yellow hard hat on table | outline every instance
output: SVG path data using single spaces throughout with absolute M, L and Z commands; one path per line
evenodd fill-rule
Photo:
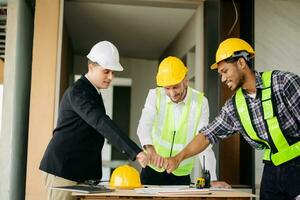
M 144 187 L 141 184 L 139 172 L 134 168 L 128 165 L 122 165 L 118 167 L 113 171 L 113 172 L 110 179 L 109 185 L 111 188 L 124 189 L 131 189 Z
M 239 38 L 230 38 L 225 40 L 220 44 L 216 53 L 215 62 L 212 66 L 211 64 L 211 69 L 217 69 L 217 64 L 222 61 L 235 55 L 236 52 L 246 51 L 250 56 L 250 58 L 254 57 L 255 53 L 253 49 L 250 44 L 249 44 L 245 41 Z
M 159 66 L 157 75 L 156 77 L 157 85 L 160 86 L 164 87 L 165 86 L 169 86 L 174 85 L 179 83 L 183 80 L 186 75 L 188 71 L 187 67 L 184 64 L 179 58 L 171 56 L 169 56 L 162 61 Z

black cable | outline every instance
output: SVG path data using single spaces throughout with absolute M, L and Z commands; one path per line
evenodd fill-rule
M 173 131 L 173 136 L 171 148 L 170 155 L 169 157 L 171 157 L 173 148 L 174 142 L 176 131 Z

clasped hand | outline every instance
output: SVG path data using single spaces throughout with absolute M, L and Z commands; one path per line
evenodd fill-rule
M 155 152 L 155 150 L 153 151 L 149 150 L 151 151 L 147 151 L 147 153 L 143 152 L 141 152 L 136 156 L 137 160 L 141 166 L 141 167 L 145 168 L 148 164 L 150 164 L 154 166 L 159 168 L 163 168 L 169 173 L 173 172 L 178 166 L 179 165 L 179 161 L 176 158 L 176 157 L 165 158 L 159 155 Z

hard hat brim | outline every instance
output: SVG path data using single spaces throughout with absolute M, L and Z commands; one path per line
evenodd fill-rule
M 114 71 L 123 71 L 124 69 L 120 63 L 117 63 L 113 65 L 109 66 L 107 66 L 101 63 L 102 62 L 92 57 L 93 56 L 89 54 L 86 56 L 90 61 L 95 62 L 99 65 L 105 69 L 108 69 Z
M 123 71 L 124 69 L 120 63 L 117 64 L 113 66 L 105 66 L 101 65 L 103 68 L 108 69 L 114 71 Z
M 218 68 L 218 63 L 215 63 L 209 67 L 213 70 Z

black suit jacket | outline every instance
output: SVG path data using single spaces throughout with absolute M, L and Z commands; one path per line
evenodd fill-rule
M 41 170 L 54 175 L 70 180 L 81 182 L 92 179 L 101 179 L 102 175 L 102 164 L 101 153 L 105 137 L 115 147 L 120 151 L 126 154 L 130 159 L 134 160 L 137 154 L 142 151 L 133 141 L 128 138 L 126 134 L 122 132 L 112 120 L 106 115 L 102 97 L 98 93 L 95 88 L 86 77 L 82 76 L 79 80 L 74 83 L 71 87 L 67 89 L 61 101 L 57 126 L 53 132 L 53 136 L 45 152 L 40 165 Z

